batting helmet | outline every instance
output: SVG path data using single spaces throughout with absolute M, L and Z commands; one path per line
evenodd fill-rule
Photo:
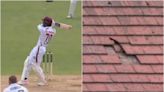
M 44 16 L 43 20 L 42 18 L 43 24 L 44 27 L 49 26 L 51 26 L 52 22 L 52 18 L 46 16 L 45 18 Z

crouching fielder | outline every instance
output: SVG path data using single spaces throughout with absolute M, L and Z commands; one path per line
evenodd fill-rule
M 38 25 L 38 29 L 40 33 L 40 35 L 37 43 L 35 47 L 34 47 L 29 55 L 26 59 L 24 63 L 24 66 L 21 78 L 21 80 L 17 83 L 22 85 L 27 84 L 28 84 L 28 82 L 29 74 L 32 68 L 36 73 L 39 79 L 38 85 L 40 85 L 41 86 L 46 84 L 48 82 L 46 82 L 44 73 L 40 65 L 41 65 L 42 60 L 44 53 L 45 55 L 46 49 L 46 48 L 49 42 L 53 37 L 56 33 L 56 30 L 52 28 L 54 28 L 56 26 L 62 29 L 68 30 L 66 29 L 71 29 L 72 27 L 73 26 L 62 23 L 55 22 L 52 18 L 48 17 L 44 17 L 44 19 L 42 19 L 43 23 Z

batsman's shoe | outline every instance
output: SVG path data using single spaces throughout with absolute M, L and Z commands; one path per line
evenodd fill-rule
M 29 84 L 28 80 L 21 80 L 17 83 L 20 85 L 25 85 Z
M 38 82 L 38 86 L 43 86 L 48 85 L 46 80 L 41 80 Z
M 66 17 L 70 19 L 74 17 L 69 15 Z
M 49 85 L 47 83 L 43 82 L 38 82 L 38 86 L 42 86 Z

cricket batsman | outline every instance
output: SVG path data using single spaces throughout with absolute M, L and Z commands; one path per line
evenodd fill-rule
M 42 23 L 37 26 L 40 33 L 40 35 L 38 41 L 36 45 L 32 50 L 29 55 L 26 59 L 24 63 L 24 66 L 21 78 L 21 80 L 17 83 L 22 85 L 27 84 L 28 84 L 28 82 L 29 74 L 32 68 L 36 73 L 39 79 L 38 85 L 41 86 L 45 85 L 47 84 L 44 73 L 41 67 L 41 64 L 43 56 L 44 55 L 46 51 L 46 46 L 47 48 L 48 44 L 52 38 L 53 38 L 56 33 L 56 31 L 54 27 L 58 27 L 65 30 L 71 29 L 72 27 L 73 26 L 62 23 L 59 23 L 53 20 L 53 19 L 49 17 L 45 17 L 42 19 Z

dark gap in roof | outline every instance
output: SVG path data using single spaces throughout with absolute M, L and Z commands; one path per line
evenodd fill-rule
M 119 53 L 119 57 L 122 62 L 122 64 L 139 64 L 139 62 L 135 55 L 126 55 L 125 53 L 121 52 Z
M 118 41 L 114 40 L 116 39 L 109 38 L 109 39 L 114 41 L 115 44 L 112 46 L 108 47 L 108 50 L 110 48 L 111 50 L 111 47 L 114 51 L 114 52 L 118 54 L 120 59 L 123 65 L 124 64 L 139 64 L 139 60 L 137 59 L 135 55 L 127 55 Z
M 147 6 L 151 5 L 149 3 L 149 2 L 145 1 Z
M 109 1 L 108 0 L 108 5 L 112 5 L 113 4 Z

